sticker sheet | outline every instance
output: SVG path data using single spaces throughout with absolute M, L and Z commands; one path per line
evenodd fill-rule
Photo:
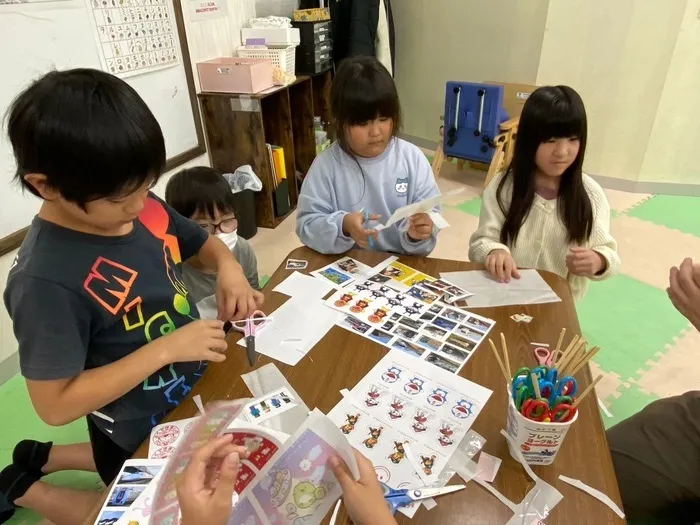
M 384 322 L 379 325 L 348 315 L 337 325 L 359 334 L 387 347 L 427 361 L 452 373 L 459 373 L 495 324 L 493 320 L 439 303 L 435 303 L 426 309 L 417 319 L 402 315 L 398 311 L 384 318 Z
M 464 437 L 492 393 L 490 390 L 438 368 L 423 366 L 421 361 L 393 350 L 383 358 L 329 414 L 329 418 L 336 424 L 352 445 L 373 461 L 379 480 L 394 488 L 417 487 L 436 482 L 457 446 Z M 400 510 L 411 518 L 417 509 L 418 508 Z M 409 449 L 417 469 L 407 457 Z
M 311 272 L 312 275 L 329 281 L 338 287 L 344 287 L 357 280 L 365 280 L 372 272 L 372 268 L 359 261 L 349 257 L 344 257 L 318 270 Z
M 288 388 L 280 388 L 266 395 L 251 402 L 245 406 L 243 413 L 247 420 L 253 423 L 259 423 L 276 416 L 286 411 L 299 405 L 296 399 Z
M 187 432 L 191 430 L 199 417 L 194 417 L 177 421 L 165 423 L 157 425 L 152 429 L 149 440 L 149 446 L 148 459 L 167 459 L 175 450 L 178 444 Z
M 437 298 L 422 288 L 415 286 L 402 291 L 387 282 L 383 283 L 377 281 L 372 279 L 360 282 L 356 282 L 338 291 L 326 300 L 327 306 L 348 314 L 365 323 L 378 328 L 386 321 L 393 318 L 404 318 L 411 322 L 417 323 L 420 317 Z M 381 330 L 371 332 L 383 344 L 382 340 L 391 337 Z
M 137 500 L 143 501 L 142 495 L 151 487 L 151 493 L 157 485 L 157 480 L 165 464 L 164 460 L 149 460 L 140 459 L 126 461 L 119 472 L 94 525 L 104 525 L 117 523 L 133 507 L 135 512 Z
M 174 66 L 179 63 L 180 50 L 172 4 L 169 0 L 85 0 L 95 32 L 98 51 L 103 67 L 106 71 L 122 78 Z

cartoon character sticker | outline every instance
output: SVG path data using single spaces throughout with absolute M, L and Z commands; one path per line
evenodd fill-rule
M 412 428 L 415 433 L 422 433 L 429 429 L 426 424 L 429 418 L 429 413 L 422 409 L 417 408 L 413 419 Z
M 447 401 L 447 397 L 448 393 L 445 389 L 439 388 L 435 388 L 432 393 L 428 395 L 427 400 L 431 405 L 436 406 L 441 406 Z
M 438 442 L 444 447 L 450 446 L 454 444 L 453 436 L 455 432 L 455 426 L 451 423 L 446 421 L 442 421 L 440 427 L 439 431 Z
M 368 299 L 359 299 L 354 305 L 350 307 L 350 311 L 357 314 L 359 313 L 363 313 L 364 311 L 369 305 L 371 301 Z
M 384 382 L 389 383 L 395 383 L 400 377 L 401 369 L 392 366 L 388 370 L 383 373 L 381 377 Z
M 382 322 L 385 317 L 387 316 L 390 311 L 385 305 L 383 307 L 376 309 L 374 313 L 368 316 L 367 320 L 371 323 L 377 323 Z
M 376 385 L 372 384 L 369 388 L 365 401 L 365 405 L 369 408 L 372 408 L 378 406 L 380 397 L 384 394 L 384 390 Z
M 346 414 L 346 419 L 347 423 L 341 426 L 340 428 L 343 433 L 347 435 L 354 431 L 355 427 L 361 416 L 358 412 L 357 414 Z
M 409 380 L 404 386 L 404 391 L 411 395 L 416 395 L 422 392 L 424 382 L 425 381 L 415 376 Z
M 388 414 L 390 419 L 394 420 L 399 419 L 403 417 L 403 412 L 405 408 L 405 401 L 402 397 L 398 396 L 393 396 L 393 397 Z
M 341 308 L 346 307 L 349 302 L 351 302 L 355 294 L 349 293 L 344 293 L 339 299 L 334 302 L 334 305 L 339 308 Z
M 380 438 L 383 430 L 382 426 L 374 428 L 369 426 L 369 431 L 370 437 L 369 437 L 363 441 L 364 446 L 369 449 L 373 449 L 379 442 L 379 438 Z
M 456 405 L 452 407 L 451 411 L 454 416 L 463 419 L 467 419 L 472 415 L 473 403 L 465 399 L 461 399 Z
M 408 441 L 400 442 L 394 441 L 394 452 L 390 455 L 388 457 L 393 464 L 398 464 L 404 459 L 406 455 L 404 445 L 408 443 Z
M 436 455 L 426 456 L 421 455 L 420 458 L 423 472 L 430 477 L 432 474 L 432 470 L 434 466 L 435 460 L 437 456 Z

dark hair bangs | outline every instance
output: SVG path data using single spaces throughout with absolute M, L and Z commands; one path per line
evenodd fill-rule
M 116 77 L 100 71 L 88 69 L 75 69 L 59 72 L 51 72 L 36 81 L 15 99 L 8 113 L 8 132 L 17 164 L 16 180 L 38 197 L 36 189 L 24 180 L 25 175 L 35 173 L 45 175 L 49 186 L 57 190 L 65 199 L 81 205 L 96 199 L 124 196 L 148 183 L 155 183 L 163 172 L 166 161 L 165 143 L 160 126 L 149 108 L 132 87 Z
M 166 202 L 176 211 L 187 218 L 191 218 L 198 214 L 205 214 L 212 219 L 216 214 L 217 209 L 222 214 L 235 213 L 235 203 L 231 188 L 227 180 L 216 170 L 206 167 L 195 167 L 180 171 L 169 180 L 165 192 Z
M 532 121 L 527 123 L 527 128 L 536 132 L 540 143 L 552 139 L 577 137 L 575 138 L 584 138 L 586 134 L 587 120 L 584 105 L 576 93 L 571 93 L 569 88 L 565 86 L 560 86 L 549 88 L 542 88 L 537 97 L 534 101 L 534 106 L 528 116 Z
M 339 68 L 333 82 L 331 96 L 332 113 L 338 139 L 343 135 L 342 130 L 347 126 L 359 125 L 378 118 L 388 118 L 392 120 L 394 125 L 394 135 L 398 134 L 401 124 L 401 109 L 397 90 L 392 77 L 383 65 L 375 57 L 361 56 L 345 59 Z
M 371 82 L 367 77 L 361 77 L 356 79 L 353 86 L 344 93 L 342 107 L 346 110 L 340 109 L 338 120 L 342 120 L 345 124 L 350 126 L 359 125 L 378 118 L 387 118 L 395 121 L 399 118 L 400 110 L 397 95 Z

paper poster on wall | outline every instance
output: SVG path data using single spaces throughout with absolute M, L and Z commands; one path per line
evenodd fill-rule
M 187 3 L 188 14 L 191 21 L 198 21 L 219 18 L 226 16 L 227 12 L 227 5 L 225 1 L 221 0 L 189 0 Z
M 13 5 L 26 4 L 45 3 L 61 1 L 67 1 L 65 0 L 0 0 L 0 5 Z
M 177 65 L 180 59 L 180 52 L 172 3 L 167 0 L 86 0 L 95 34 L 98 51 L 103 68 L 107 71 L 122 78 L 154 71 Z

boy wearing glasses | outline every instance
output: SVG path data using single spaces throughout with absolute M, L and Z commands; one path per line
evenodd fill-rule
M 229 184 L 222 174 L 209 167 L 195 167 L 180 171 L 170 179 L 167 185 L 165 195 L 167 204 L 181 215 L 192 220 L 201 226 L 204 230 L 220 239 L 230 249 L 241 266 L 250 285 L 254 290 L 260 290 L 256 257 L 252 248 L 246 240 L 238 237 L 237 232 L 238 222 L 235 216 L 235 205 L 233 195 Z M 216 316 L 216 271 L 209 268 L 195 255 L 182 265 L 183 278 L 190 293 L 197 304 L 203 318 Z

